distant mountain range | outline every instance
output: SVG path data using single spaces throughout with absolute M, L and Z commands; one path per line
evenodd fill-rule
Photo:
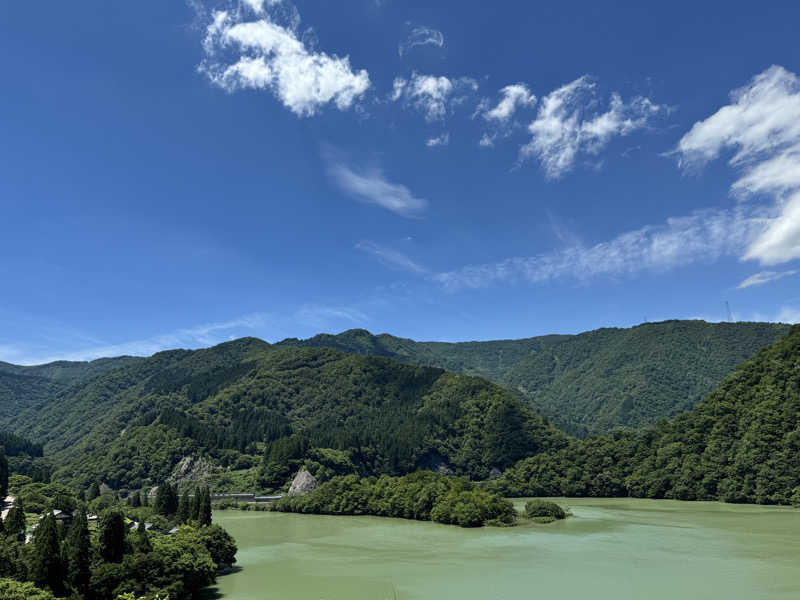
M 552 335 L 515 340 L 458 343 L 418 342 L 385 334 L 373 335 L 364 330 L 352 330 L 336 335 L 321 334 L 306 340 L 288 339 L 276 344 L 306 347 L 331 347 L 345 352 L 383 356 L 412 364 L 434 366 L 458 373 L 481 376 L 518 393 L 531 405 L 564 431 L 580 437 L 621 427 L 636 428 L 650 425 L 690 409 L 706 394 L 713 390 L 736 366 L 787 333 L 790 325 L 767 323 L 714 323 L 675 320 L 641 325 L 631 328 L 606 328 L 575 335 Z
M 565 431 L 582 436 L 618 428 L 642 428 L 691 409 L 739 364 L 789 331 L 788 325 L 757 323 L 707 323 L 700 321 L 670 321 L 623 329 L 602 329 L 578 335 L 556 335 L 516 340 L 458 343 L 421 342 L 356 330 L 304 340 L 288 339 L 273 345 L 251 337 L 206 349 L 165 351 L 148 358 L 121 357 L 84 363 L 59 362 L 27 368 L 0 362 L 0 428 L 42 444 L 59 480 L 87 485 L 99 478 L 113 486 L 134 488 L 172 476 L 177 468 L 229 469 L 248 473 L 253 486 L 281 486 L 290 468 L 309 462 L 328 473 L 400 474 L 420 468 L 437 468 L 481 479 L 508 468 L 519 459 L 570 447 L 570 438 L 547 423 L 540 414 Z

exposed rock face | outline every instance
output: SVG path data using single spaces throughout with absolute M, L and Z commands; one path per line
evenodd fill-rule
M 317 479 L 304 468 L 302 468 L 297 473 L 292 482 L 287 495 L 290 497 L 307 494 L 313 491 L 318 485 Z
M 185 481 L 194 481 L 192 482 L 204 481 L 211 473 L 214 469 L 214 465 L 202 456 L 190 455 L 184 456 L 176 466 L 168 479 L 172 483 L 179 483 Z
M 435 469 L 439 474 L 447 476 L 455 474 L 452 469 L 444 462 L 442 462 L 437 465 Z

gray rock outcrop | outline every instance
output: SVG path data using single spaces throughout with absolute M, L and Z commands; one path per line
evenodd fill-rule
M 288 492 L 288 496 L 291 497 L 307 494 L 313 491 L 319 485 L 317 479 L 309 472 L 305 468 L 301 468 L 293 479 Z

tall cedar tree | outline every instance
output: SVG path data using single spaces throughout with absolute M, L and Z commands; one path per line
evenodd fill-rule
M 24 511 L 21 500 L 17 498 L 15 506 L 11 508 L 5 519 L 5 524 L 6 534 L 10 539 L 16 537 L 17 541 L 24 542 L 26 530 L 26 521 Z
M 96 482 L 89 487 L 86 497 L 87 501 L 91 501 L 95 499 L 100 496 L 100 489 L 99 484 Z
M 70 590 L 84 596 L 90 583 L 91 569 L 91 561 L 90 557 L 91 543 L 87 517 L 84 508 L 80 507 L 76 512 L 72 523 L 69 528 L 64 545 L 64 561 L 66 569 L 66 576 L 67 584 Z
M 200 493 L 200 500 L 198 503 L 198 509 L 197 520 L 202 525 L 208 526 L 211 525 L 212 519 L 212 515 L 210 495 L 210 491 L 208 487 L 204 487 Z
M 61 559 L 59 534 L 56 522 L 52 512 L 43 516 L 35 530 L 33 537 L 33 550 L 30 556 L 30 577 L 37 586 L 50 589 L 57 595 L 63 595 L 64 587 L 64 571 Z
M 100 555 L 105 562 L 114 563 L 118 563 L 122 562 L 125 546 L 125 523 L 123 514 L 118 510 L 111 509 L 104 514 L 100 522 L 99 545 Z
M 178 512 L 177 516 L 180 523 L 188 523 L 191 519 L 192 501 L 189 495 L 188 488 L 182 495 L 179 502 Z
M 1 446 L 0 448 L 0 500 L 5 499 L 8 489 L 8 479 L 9 473 L 8 462 L 5 455 L 4 450 Z
M 178 509 L 178 495 L 175 487 L 171 486 L 168 482 L 165 482 L 158 487 L 154 507 L 156 513 L 165 516 L 171 516 L 176 514 Z
M 149 535 L 146 530 L 145 522 L 143 520 L 138 523 L 137 531 L 133 537 L 133 544 L 135 552 L 145 554 L 152 551 L 152 545 L 149 538 Z

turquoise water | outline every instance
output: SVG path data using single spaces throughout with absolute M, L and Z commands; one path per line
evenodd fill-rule
M 787 508 L 653 500 L 609 499 L 560 499 L 575 516 L 554 524 L 509 528 L 466 529 L 429 523 L 369 517 L 340 517 L 218 511 L 213 517 L 238 539 L 240 571 L 220 578 L 208 597 L 229 600 L 324 600 L 445 599 L 473 600 L 542 598 L 564 599 L 737 600 L 800 600 L 800 510 Z

